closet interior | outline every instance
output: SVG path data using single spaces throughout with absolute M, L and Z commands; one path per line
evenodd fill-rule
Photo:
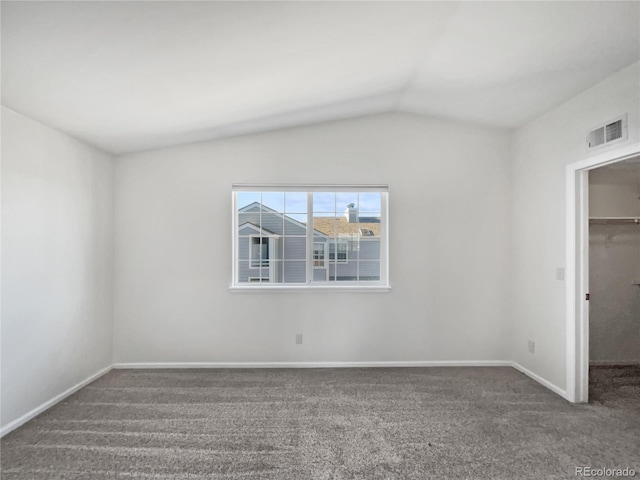
M 589 397 L 591 402 L 600 402 L 640 410 L 640 310 L 640 157 L 630 159 L 589 171 L 589 361 Z

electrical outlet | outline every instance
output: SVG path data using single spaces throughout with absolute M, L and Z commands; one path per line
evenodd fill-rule
M 556 279 L 560 281 L 564 281 L 565 279 L 565 269 L 561 267 L 558 267 L 556 270 Z
M 303 342 L 303 335 L 301 334 L 296 334 L 296 339 L 295 337 L 296 343 L 297 344 L 302 344 Z
M 529 340 L 528 343 L 528 351 L 531 353 L 535 353 L 535 342 L 531 340 Z

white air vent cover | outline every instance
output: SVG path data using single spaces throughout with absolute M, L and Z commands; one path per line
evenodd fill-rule
M 615 142 L 616 143 L 627 139 L 628 131 L 627 118 L 627 114 L 625 114 L 611 121 L 605 123 L 588 132 L 587 137 L 587 147 L 590 150 L 607 146 Z

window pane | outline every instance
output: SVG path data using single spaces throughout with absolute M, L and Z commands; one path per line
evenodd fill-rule
M 341 239 L 336 240 L 332 240 L 329 244 L 329 260 L 334 261 L 338 263 L 347 263 L 350 257 L 355 259 L 355 255 L 349 255 L 349 241 Z
M 252 270 L 249 267 L 249 262 L 247 261 L 239 261 L 238 263 L 237 278 L 238 283 L 244 283 L 248 282 L 248 279 Z
M 283 237 L 283 245 L 284 259 L 289 260 L 306 260 L 306 237 Z
M 284 235 L 299 235 L 306 236 L 307 225 L 306 224 L 306 215 L 302 214 L 290 214 L 284 216 Z
M 315 268 L 313 272 L 313 281 L 319 282 L 323 282 L 328 281 L 329 277 L 328 276 L 328 269 L 326 268 Z
M 251 211 L 240 213 L 238 215 L 238 227 L 240 235 L 253 235 L 260 234 L 261 221 L 261 217 L 259 207 L 251 208 Z
M 357 281 L 357 261 L 352 261 L 347 263 L 341 263 L 339 262 L 335 264 L 334 274 L 334 280 L 339 281 Z
M 380 281 L 380 262 L 366 261 L 361 261 L 359 265 L 359 281 Z
M 326 258 L 327 260 L 326 253 L 326 243 L 322 242 L 323 243 L 314 243 L 313 248 L 312 256 L 313 264 L 314 268 L 325 268 Z
M 358 228 L 358 232 L 363 236 L 379 236 L 381 229 L 381 212 L 360 212 L 358 219 L 359 223 Z
M 240 237 L 238 240 L 238 259 L 243 260 L 249 260 L 249 249 L 250 241 L 249 237 Z
M 327 237 L 334 237 L 335 233 L 335 216 L 314 216 L 313 223 L 314 233 L 323 235 Z
M 282 235 L 284 226 L 283 215 L 282 213 L 277 213 L 269 211 L 268 209 L 263 207 L 261 218 L 261 225 L 263 235 Z
M 285 212 L 289 214 L 290 213 L 307 213 L 307 192 L 285 192 Z
M 304 192 L 236 192 L 238 230 L 236 260 L 236 282 L 244 284 L 306 283 L 308 268 L 312 273 L 311 281 L 322 282 L 329 281 L 340 282 L 375 281 L 380 280 L 380 263 L 383 245 L 381 215 L 386 197 L 379 192 L 312 192 L 313 210 L 307 212 L 308 193 Z M 309 241 L 313 241 L 313 250 L 309 251 L 307 247 Z
M 272 248 L 270 237 L 250 237 L 250 267 L 252 268 L 269 267 L 270 253 L 270 244 Z
M 337 258 L 338 261 L 342 260 L 345 261 L 348 259 L 348 244 L 345 242 L 337 242 L 336 244 Z
M 381 224 L 379 218 L 371 217 L 360 217 L 361 222 L 357 226 L 357 232 L 359 237 L 363 240 L 369 238 L 380 237 L 381 229 Z M 362 220 L 370 220 L 366 222 L 362 222 Z
M 335 214 L 335 192 L 313 192 L 313 205 L 314 217 L 318 213 L 328 213 Z
M 358 204 L 358 192 L 338 192 L 336 195 L 336 212 L 338 215 L 347 213 L 347 209 L 350 208 L 353 212 L 357 212 Z
M 380 260 L 381 257 L 380 252 L 380 239 L 373 237 L 366 238 L 361 238 L 359 246 L 359 258 L 362 260 Z
M 266 275 L 264 276 L 268 276 L 270 280 L 268 281 L 271 283 L 283 283 L 284 279 L 284 263 L 281 259 L 276 261 L 272 261 L 270 267 L 272 270 L 265 271 Z
M 381 194 L 378 192 L 359 192 L 359 198 L 358 207 L 360 212 L 379 212 L 382 210 L 381 205 Z
M 284 261 L 284 281 L 287 283 L 306 283 L 306 261 Z
M 262 192 L 262 205 L 278 212 L 284 212 L 284 192 Z
M 260 203 L 261 199 L 261 195 L 260 192 L 237 192 L 237 202 L 238 210 L 242 210 L 245 207 L 253 203 Z

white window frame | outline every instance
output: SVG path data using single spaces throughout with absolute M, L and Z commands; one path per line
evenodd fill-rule
M 284 184 L 232 184 L 232 283 L 229 290 L 236 292 L 263 291 L 290 291 L 327 290 L 365 292 L 384 292 L 392 290 L 389 283 L 389 242 L 388 185 L 336 185 L 302 184 L 298 185 Z M 313 215 L 313 192 L 375 192 L 381 194 L 380 231 L 380 281 L 320 281 L 314 280 L 314 269 L 323 267 L 314 267 L 313 252 L 314 240 L 314 230 L 308 227 L 306 237 L 307 241 L 306 278 L 306 283 L 238 283 L 238 254 L 239 248 L 237 192 L 305 192 L 307 196 L 307 210 L 309 215 Z M 347 249 L 347 260 L 333 261 L 328 260 L 329 247 L 325 247 L 325 268 L 329 268 L 330 263 L 339 264 L 348 263 L 348 246 Z M 338 239 L 337 244 L 342 240 Z

